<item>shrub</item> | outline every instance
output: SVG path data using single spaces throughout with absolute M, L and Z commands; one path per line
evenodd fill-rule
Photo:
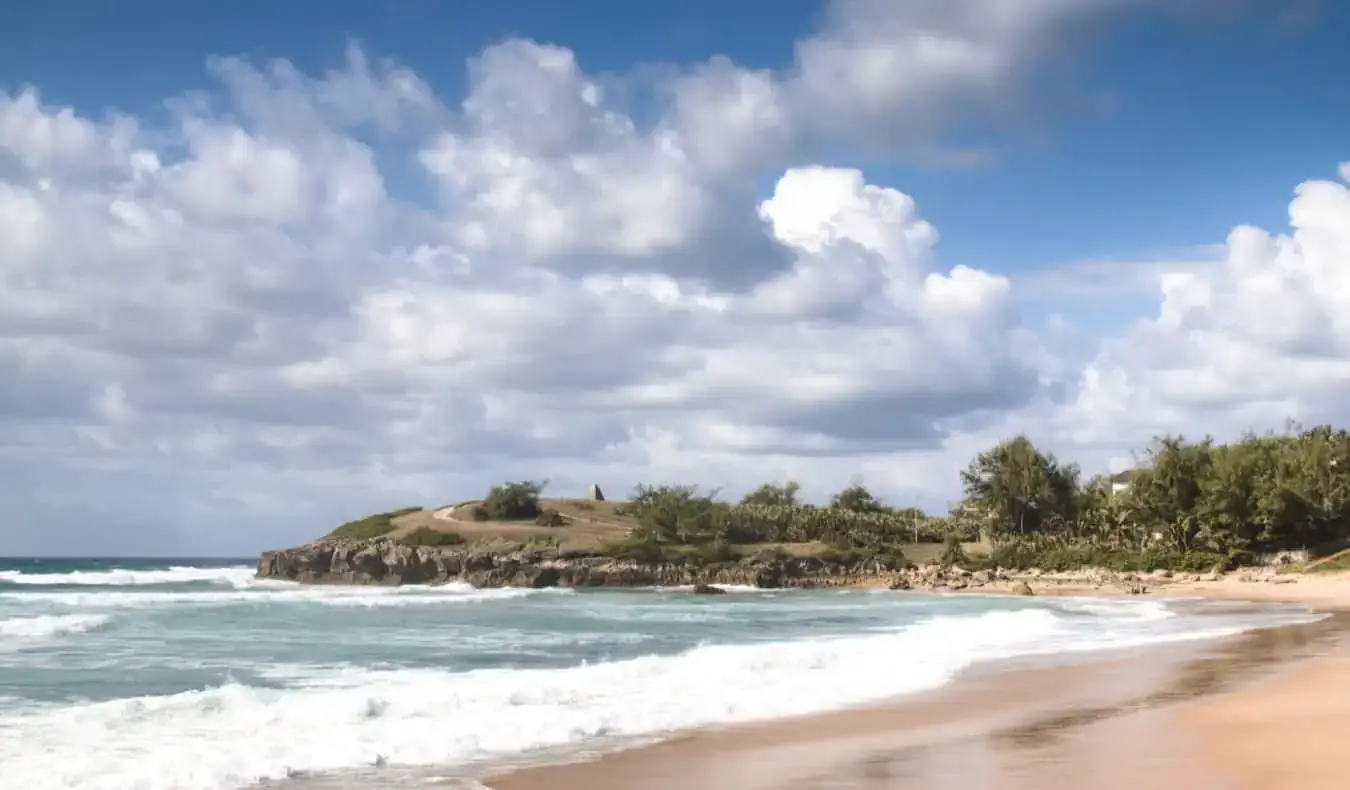
M 964 551 L 959 537 L 954 534 L 948 534 L 944 540 L 944 548 L 939 560 L 940 566 L 949 567 L 955 565 L 969 565 L 969 560 Z
M 650 540 L 629 538 L 630 539 L 611 544 L 604 548 L 604 553 L 616 559 L 652 564 L 657 564 L 666 561 L 666 555 L 660 545 Z
M 549 527 L 559 527 L 567 525 L 567 520 L 555 509 L 550 508 L 542 511 L 535 518 L 535 523 L 540 526 Z
M 508 482 L 491 488 L 480 506 L 485 512 L 488 520 L 514 520 L 533 519 L 540 514 L 539 496 L 545 484 L 532 481 L 520 482 Z M 477 509 L 474 516 L 477 520 Z
M 864 486 L 860 483 L 855 483 L 832 497 L 830 504 L 831 509 L 844 510 L 859 513 L 868 513 L 881 512 L 886 509 L 875 496 Z
M 455 532 L 440 531 L 428 526 L 422 526 L 398 539 L 401 544 L 412 546 L 451 546 L 464 544 L 467 539 Z
M 1169 570 L 1183 572 L 1207 572 L 1215 568 L 1232 568 L 1243 564 L 1250 559 L 1241 554 L 1222 555 L 1211 552 L 1195 551 L 1184 552 L 1173 549 L 1156 547 L 1139 550 L 1131 550 L 1082 542 L 1066 542 L 1040 547 L 1029 541 L 1010 541 L 997 544 L 986 559 L 966 562 L 967 567 L 999 567 L 1018 570 L 1034 568 L 1049 571 L 1069 571 L 1089 567 L 1095 567 L 1120 572 L 1148 572 L 1156 570 Z
M 704 544 L 697 548 L 697 558 L 707 563 L 716 563 L 734 561 L 737 557 L 731 544 L 722 540 L 715 540 L 710 543 Z
M 397 526 L 392 522 L 399 517 L 421 510 L 421 507 L 408 507 L 384 513 L 375 514 L 358 520 L 347 522 L 336 528 L 330 533 L 330 537 L 360 540 L 366 540 L 385 535 L 393 531 Z

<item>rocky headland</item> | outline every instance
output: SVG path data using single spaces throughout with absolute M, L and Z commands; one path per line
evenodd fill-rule
M 294 548 L 263 552 L 258 565 L 258 577 L 300 582 L 379 585 L 432 584 L 460 581 L 484 588 L 499 587 L 543 588 L 548 587 L 618 587 L 742 585 L 769 588 L 844 586 L 888 577 L 901 571 L 892 563 L 876 558 L 850 562 L 834 562 L 817 557 L 792 557 L 769 559 L 746 559 L 716 563 L 647 563 L 580 549 L 529 548 L 498 550 L 465 546 L 409 546 L 389 538 L 366 541 L 322 540 Z
M 1090 591 L 1142 594 L 1154 589 L 1220 579 L 1222 575 L 1168 572 L 1123 573 L 1091 568 L 1067 572 L 973 570 L 937 565 L 906 567 L 881 556 L 862 560 L 840 560 L 816 556 L 798 557 L 750 558 L 714 563 L 651 563 L 615 558 L 598 552 L 544 548 L 497 550 L 467 546 L 410 546 L 389 538 L 361 541 L 325 539 L 292 548 L 263 552 L 258 565 L 258 577 L 316 584 L 391 585 L 466 582 L 477 587 L 582 588 L 692 587 L 705 592 L 719 585 L 753 586 L 763 588 L 804 588 L 865 587 L 900 589 L 1003 592 L 1021 594 Z M 1244 572 L 1242 581 L 1284 582 L 1273 570 Z

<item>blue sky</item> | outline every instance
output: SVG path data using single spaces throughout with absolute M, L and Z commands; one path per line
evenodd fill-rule
M 623 491 L 640 482 L 699 482 L 734 495 L 767 479 L 798 478 L 816 500 L 861 477 L 888 501 L 940 510 L 957 495 L 957 472 L 976 451 L 1018 431 L 1094 472 L 1121 468 L 1152 435 L 1279 429 L 1286 419 L 1339 419 L 1350 407 L 1350 282 L 1343 282 L 1350 215 L 1350 9 L 1345 2 L 1258 0 L 796 0 L 577 2 L 19 2 L 0 7 L 0 286 L 0 482 L 0 553 L 58 553 L 73 540 L 95 553 L 233 554 L 294 541 L 370 509 L 463 500 L 504 479 L 551 478 L 560 489 Z M 958 167 L 928 151 L 982 149 Z M 268 71 L 278 59 L 304 78 L 289 82 Z
M 1324 173 L 1350 136 L 1350 46 L 1350 5 L 1331 2 L 1273 3 L 1211 2 L 1227 12 L 1197 12 L 1192 19 L 1152 13 L 1091 36 L 1057 73 L 1041 78 L 1060 87 L 1026 115 L 973 130 L 974 138 L 993 142 L 995 160 L 970 170 L 870 162 L 869 178 L 901 187 L 919 201 L 925 216 L 942 230 L 943 260 L 1011 271 L 1058 266 L 1085 259 L 1135 260 L 1218 240 L 1239 221 L 1275 228 L 1285 221 L 1289 192 L 1301 179 Z M 371 55 L 405 63 L 447 97 L 463 93 L 466 61 L 486 44 L 514 35 L 570 46 L 586 71 L 631 75 L 652 64 L 689 64 L 722 54 L 745 66 L 782 69 L 792 65 L 792 40 L 810 31 L 826 14 L 823 0 L 569 2 L 510 0 L 494 3 L 443 2 L 278 3 L 139 0 L 129 3 L 15 2 L 0 29 L 0 86 L 39 85 L 46 100 L 96 112 L 106 106 L 153 118 L 165 98 L 206 85 L 205 64 L 209 55 L 242 54 L 260 61 L 283 56 L 311 74 L 335 66 L 350 40 L 359 40 Z M 836 165 L 860 161 L 841 150 Z

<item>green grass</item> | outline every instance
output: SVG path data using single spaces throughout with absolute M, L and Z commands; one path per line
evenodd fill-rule
M 392 522 L 397 518 L 421 510 L 421 507 L 408 507 L 388 512 L 376 514 L 357 520 L 344 523 L 332 531 L 328 537 L 362 540 L 383 536 L 393 531 L 397 526 Z

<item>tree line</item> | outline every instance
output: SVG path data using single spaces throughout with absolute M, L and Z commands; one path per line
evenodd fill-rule
M 1227 555 L 1265 554 L 1304 549 L 1319 553 L 1339 548 L 1350 539 L 1350 433 L 1324 425 L 1305 429 L 1292 426 L 1281 434 L 1248 434 L 1235 442 L 1219 443 L 1208 437 L 1193 442 L 1181 436 L 1158 437 L 1146 448 L 1135 468 L 1113 478 L 1099 475 L 1084 481 L 1077 465 L 1063 463 L 1022 436 L 1010 439 L 979 455 L 961 475 L 964 499 L 957 517 L 987 531 L 994 541 L 1082 542 L 1138 551 L 1148 548 Z
M 736 501 L 724 501 L 715 492 L 684 485 L 639 486 L 617 512 L 633 517 L 635 525 L 623 550 L 636 556 L 657 556 L 662 549 L 695 548 L 709 559 L 730 557 L 732 545 L 820 543 L 839 551 L 891 552 L 902 544 L 945 542 L 944 562 L 1015 567 L 1068 567 L 1088 565 L 1136 569 L 1244 564 L 1266 554 L 1294 550 L 1322 553 L 1350 545 L 1350 433 L 1324 425 L 1306 429 L 1291 426 L 1280 434 L 1249 434 L 1229 444 L 1174 436 L 1156 437 L 1127 472 L 1084 478 L 1079 467 L 1041 449 L 1025 436 L 1012 437 L 977 455 L 960 474 L 962 498 L 946 516 L 931 516 L 916 508 L 887 506 L 860 482 L 847 487 L 822 506 L 801 502 L 798 482 L 766 482 Z M 538 503 L 544 484 L 527 481 L 494 486 L 476 512 L 476 517 L 497 520 L 534 518 L 538 523 L 557 526 L 565 522 Z M 962 545 L 979 539 L 983 556 L 968 556 Z

